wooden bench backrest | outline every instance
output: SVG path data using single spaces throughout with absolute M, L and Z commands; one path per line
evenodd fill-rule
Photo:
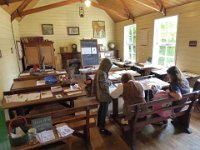
M 187 113 L 191 113 L 190 112 L 193 106 L 198 100 L 199 94 L 200 96 L 200 91 L 196 91 L 191 93 L 183 95 L 182 99 L 183 101 L 186 100 L 186 102 L 181 104 L 165 106 L 162 106 L 158 109 L 152 109 L 153 106 L 159 104 L 168 103 L 172 103 L 176 101 L 176 100 L 172 98 L 168 98 L 156 100 L 150 102 L 137 104 L 135 105 L 129 106 L 128 110 L 128 114 L 127 118 L 131 123 L 134 127 L 133 128 L 139 129 L 149 124 L 166 120 L 166 119 L 171 118 L 171 116 L 165 118 L 163 117 L 148 117 L 156 114 L 157 114 L 163 111 L 166 111 L 171 110 L 173 113 L 172 117 L 176 117 L 182 116 Z M 178 112 L 174 112 L 175 109 L 180 108 L 180 109 L 184 107 L 184 106 L 188 106 L 187 109 L 182 110 Z M 141 119 L 144 118 L 147 117 L 147 119 Z

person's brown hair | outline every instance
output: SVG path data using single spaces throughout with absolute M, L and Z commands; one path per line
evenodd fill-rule
M 182 74 L 182 73 L 178 67 L 174 66 L 173 66 L 169 68 L 168 67 L 167 73 L 170 75 L 172 82 L 183 82 L 184 78 Z
M 134 80 L 133 76 L 129 73 L 126 73 L 122 75 L 121 81 L 122 83 L 126 83 L 130 80 Z

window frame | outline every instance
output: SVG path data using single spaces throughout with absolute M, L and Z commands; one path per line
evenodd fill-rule
M 152 61 L 153 65 L 155 65 L 161 67 L 169 67 L 166 62 L 167 60 L 167 58 L 173 58 L 174 60 L 174 64 L 172 65 L 176 65 L 176 58 L 177 50 L 176 52 L 177 47 L 177 43 L 178 25 L 178 15 L 174 15 L 176 16 L 171 16 L 158 19 L 154 20 L 154 29 L 153 44 L 152 57 Z M 174 31 L 169 31 L 169 27 L 168 26 L 165 32 L 162 32 L 161 25 L 163 21 L 163 19 L 169 19 L 165 21 L 169 25 L 170 20 L 176 21 L 176 29 L 172 30 Z M 164 65 L 158 65 L 160 56 L 162 57 L 162 55 L 160 55 L 160 47 L 163 46 L 165 47 L 165 55 L 163 55 L 164 59 Z M 168 50 L 169 49 L 167 48 L 171 46 L 175 48 L 175 51 L 174 56 L 171 56 L 167 55 Z M 175 33 L 175 43 L 170 42 L 169 39 L 170 39 L 169 36 L 170 33 Z M 162 39 L 161 34 L 163 33 L 167 33 L 166 40 L 166 42 L 162 42 L 161 39 Z
M 137 56 L 136 44 L 137 38 L 137 26 L 136 24 L 132 24 L 130 25 L 124 26 L 124 60 L 126 61 L 130 61 L 134 63 L 136 62 Z M 133 52 L 132 56 L 136 58 L 132 59 L 129 58 L 131 57 L 129 57 L 131 53 L 130 54 L 129 49 L 130 51 L 129 46 L 132 46 Z M 135 29 L 135 35 L 134 33 L 134 29 L 132 33 L 132 34 L 133 35 L 129 34 L 129 29 L 130 27 L 134 27 Z M 129 37 L 130 39 L 131 37 L 133 42 L 131 43 L 127 42 L 129 41 Z M 134 50 L 135 48 L 135 52 L 134 54 Z M 134 40 L 135 38 L 135 42 Z

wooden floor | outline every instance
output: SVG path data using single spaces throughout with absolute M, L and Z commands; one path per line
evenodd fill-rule
M 145 127 L 137 136 L 137 150 L 200 150 L 200 113 L 193 113 L 192 115 L 191 122 L 191 126 L 190 126 L 193 132 L 192 134 L 183 133 L 183 132 L 178 129 L 175 129 L 173 125 L 168 120 L 168 124 L 166 128 L 163 128 L 150 125 Z M 130 149 L 121 138 L 120 135 L 121 135 L 119 127 L 114 123 L 110 121 L 109 120 L 107 127 L 114 134 L 110 137 L 108 137 L 100 135 L 97 127 L 91 129 L 91 138 L 92 146 L 93 150 L 130 150 Z M 72 147 L 73 150 L 86 150 L 85 145 L 83 141 L 77 138 L 74 138 L 73 142 Z M 82 103 L 77 101 L 76 105 L 80 105 L 78 104 Z

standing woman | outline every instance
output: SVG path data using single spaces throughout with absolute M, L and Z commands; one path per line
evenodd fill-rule
M 94 81 L 93 84 L 93 93 L 96 97 L 100 104 L 98 112 L 98 123 L 97 123 L 99 128 L 100 134 L 102 134 L 110 136 L 112 133 L 105 128 L 105 123 L 106 117 L 108 110 L 108 106 L 112 99 L 110 95 L 109 94 L 109 87 L 111 83 L 108 79 L 108 73 L 112 66 L 112 62 L 107 58 L 104 58 L 101 62 L 100 66 L 95 75 Z
M 188 99 L 184 100 L 180 100 L 182 99 L 182 95 L 185 94 L 190 93 L 190 88 L 188 80 L 184 78 L 181 72 L 176 66 L 174 66 L 170 67 L 167 71 L 167 75 L 169 79 L 170 85 L 169 90 L 167 90 L 167 91 L 169 95 L 170 96 L 177 100 L 177 101 L 174 102 L 173 105 L 182 104 L 186 102 L 187 100 Z M 175 112 L 179 112 L 182 108 L 178 108 L 174 110 Z

